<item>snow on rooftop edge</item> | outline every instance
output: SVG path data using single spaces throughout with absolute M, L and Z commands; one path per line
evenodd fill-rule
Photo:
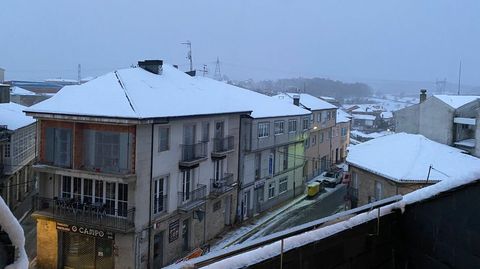
M 476 100 L 480 98 L 480 96 L 476 96 L 458 95 L 432 95 L 435 97 L 453 108 L 456 109 L 466 104 Z
M 29 264 L 28 258 L 25 249 L 25 241 L 24 232 L 21 226 L 18 221 L 5 203 L 2 197 L 0 195 L 0 225 L 4 231 L 8 234 L 10 239 L 12 243 L 18 250 L 18 257 L 13 264 L 8 265 L 5 269 L 24 269 L 28 268 Z
M 296 94 L 300 97 L 300 101 L 299 99 L 300 104 L 306 107 L 311 110 L 335 109 L 337 108 L 336 106 L 331 104 L 326 101 L 309 94 L 305 93 L 298 93 L 284 92 L 286 93 L 282 93 L 272 96 L 272 98 L 273 98 L 281 100 L 286 101 L 293 104 L 293 98 Z
M 25 115 L 26 114 L 22 111 L 27 108 L 27 107 L 12 102 L 8 103 L 0 103 L 0 125 L 6 125 L 8 130 L 16 130 L 31 124 L 35 122 L 35 120 L 33 117 Z
M 377 209 L 356 215 L 346 220 L 324 227 L 297 235 L 284 239 L 284 252 L 328 237 L 345 230 L 349 229 L 377 218 L 378 214 Z M 454 180 L 446 180 L 430 186 L 419 189 L 403 196 L 402 200 L 379 208 L 380 216 L 384 216 L 398 209 L 403 213 L 406 206 L 418 202 L 434 197 L 442 193 L 480 180 L 480 173 L 476 173 L 467 178 L 457 178 Z M 244 268 L 255 263 L 280 255 L 281 244 L 280 240 L 265 246 L 224 259 L 204 267 L 212 269 L 221 268 Z M 171 269 L 178 268 L 187 268 L 196 262 L 198 258 L 192 260 L 173 265 L 166 267 Z M 229 249 L 219 250 L 218 254 L 228 252 Z

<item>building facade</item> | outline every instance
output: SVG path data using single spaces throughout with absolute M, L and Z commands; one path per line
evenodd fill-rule
M 234 97 L 229 101 L 227 96 L 232 93 L 225 84 L 204 78 L 191 77 L 171 66 L 163 66 L 161 61 L 140 62 L 141 67 L 119 70 L 82 85 L 68 88 L 46 101 L 29 108 L 27 113 L 38 119 L 39 162 L 34 166 L 39 175 L 39 189 L 34 216 L 37 221 L 37 264 L 39 268 L 71 267 L 75 268 L 158 268 L 175 261 L 201 247 L 235 221 L 237 201 L 240 119 L 251 112 Z M 105 107 L 91 107 L 90 112 L 71 105 L 82 100 L 77 94 L 74 101 L 67 97 L 77 89 L 82 92 L 84 100 L 90 99 L 89 95 L 101 91 L 110 91 L 103 100 L 99 95 L 96 102 L 104 102 Z M 169 91 L 168 101 L 175 105 L 170 108 L 166 102 L 163 107 L 149 100 L 166 100 L 165 91 Z M 201 99 L 218 98 L 226 103 L 188 102 Z M 253 94 L 248 91 L 234 87 L 240 96 Z
M 347 156 L 347 149 L 350 143 L 351 116 L 343 110 L 338 109 L 336 115 L 336 124 L 333 128 L 332 135 L 332 163 L 339 163 L 344 162 Z

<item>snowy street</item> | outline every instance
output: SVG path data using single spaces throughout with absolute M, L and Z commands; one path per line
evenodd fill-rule
M 251 225 L 241 227 L 236 230 L 229 233 L 220 241 L 211 247 L 211 250 L 217 250 L 245 242 L 299 225 L 305 223 L 331 215 L 344 210 L 345 205 L 346 185 L 340 184 L 333 188 L 327 188 L 313 199 L 309 199 L 304 196 L 296 199 L 279 209 L 264 216 Z

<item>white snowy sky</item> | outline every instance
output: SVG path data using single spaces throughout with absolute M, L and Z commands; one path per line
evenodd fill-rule
M 40 0 L 33 1 L 17 0 L 2 3 L 1 29 L 3 38 L 0 47 L 0 66 L 7 68 L 6 79 L 41 79 L 55 77 L 76 78 L 77 63 L 82 64 L 83 77 L 97 75 L 136 63 L 138 59 L 160 58 L 187 70 L 186 47 L 180 42 L 191 39 L 193 46 L 194 66 L 200 68 L 206 63 L 213 74 L 217 55 L 223 63 L 222 71 L 234 79 L 260 79 L 303 76 L 307 77 L 318 76 L 349 80 L 379 79 L 396 80 L 429 81 L 446 78 L 452 82 L 457 80 L 459 60 L 463 59 L 462 83 L 479 85 L 480 48 L 480 2 L 473 0 L 460 1 L 446 0 L 411 0 L 397 1 L 371 0 L 357 1 L 321 0 L 301 1 L 267 0 L 226 1 L 216 0 L 190 1 L 183 0 L 171 1 L 86 0 L 82 1 Z

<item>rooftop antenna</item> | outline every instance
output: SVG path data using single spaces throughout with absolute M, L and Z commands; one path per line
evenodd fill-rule
M 78 84 L 81 84 L 81 64 L 78 64 L 77 69 L 77 76 Z
M 217 80 L 221 80 L 221 76 L 220 63 L 218 55 L 217 57 L 215 69 L 214 78 Z
M 458 88 L 457 95 L 460 95 L 460 91 L 461 77 L 462 63 L 460 59 L 459 69 L 459 73 L 458 84 Z
M 186 42 L 182 42 L 181 44 L 187 45 L 189 50 L 186 58 L 189 60 L 190 66 L 190 70 L 188 71 L 193 71 L 192 54 L 191 43 L 188 39 Z

